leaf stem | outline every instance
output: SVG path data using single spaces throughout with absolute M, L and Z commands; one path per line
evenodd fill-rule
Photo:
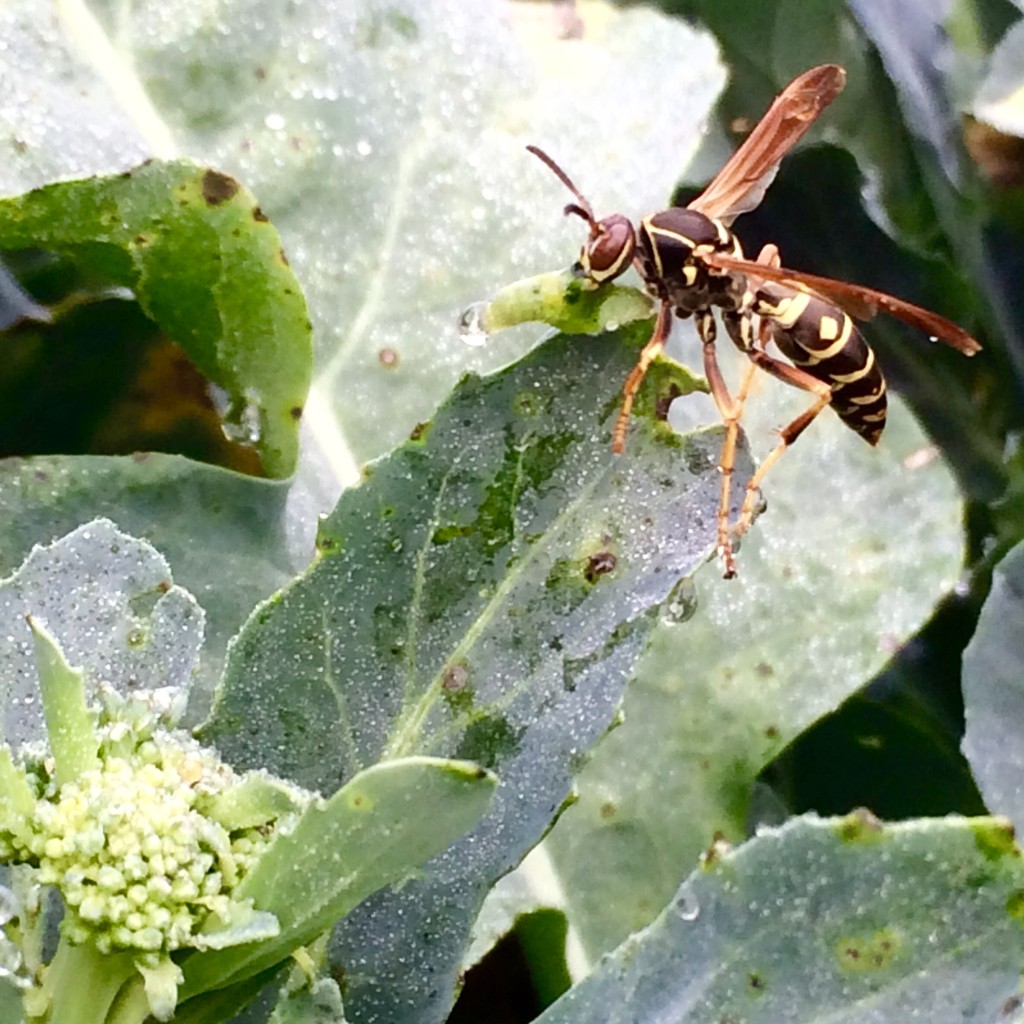
M 106 1024 L 112 1004 L 126 981 L 135 971 L 132 954 L 126 953 L 103 954 L 90 942 L 74 945 L 62 938 L 56 953 L 45 974 L 43 990 L 49 997 L 48 1011 L 44 1017 L 29 1018 L 38 1021 L 46 1020 L 46 1024 Z M 118 1017 L 118 1024 L 142 1024 L 148 1014 L 148 1004 L 143 1013 L 130 1018 Z

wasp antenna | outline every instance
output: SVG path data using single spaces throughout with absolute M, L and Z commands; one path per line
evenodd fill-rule
M 564 209 L 566 214 L 573 213 L 580 216 L 588 222 L 592 228 L 596 228 L 596 219 L 589 203 L 565 172 L 550 156 L 538 147 L 531 144 L 525 148 L 543 162 L 573 194 L 577 200 L 578 204 L 570 204 Z
M 590 227 L 592 235 L 596 236 L 599 232 L 598 226 L 589 208 L 584 208 L 575 203 L 570 203 L 565 206 L 563 210 L 563 215 L 575 215 L 586 221 Z

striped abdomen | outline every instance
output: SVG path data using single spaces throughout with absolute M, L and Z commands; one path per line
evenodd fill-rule
M 830 386 L 832 407 L 844 423 L 873 445 L 880 439 L 886 420 L 886 383 L 872 351 L 848 315 L 832 303 L 808 291 L 773 282 L 762 282 L 757 286 L 752 309 L 770 324 L 772 338 L 780 350 L 792 363 Z

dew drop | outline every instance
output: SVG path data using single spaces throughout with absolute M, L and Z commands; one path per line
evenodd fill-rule
M 274 131 L 278 131 L 283 129 L 285 125 L 285 119 L 280 113 L 270 113 L 264 118 L 264 123 L 267 128 Z
M 458 327 L 461 338 L 465 344 L 475 347 L 483 346 L 489 340 L 489 335 L 483 326 L 485 312 L 488 306 L 488 302 L 476 302 L 465 309 L 459 317 Z
M 679 917 L 685 921 L 693 921 L 697 919 L 700 913 L 700 904 L 689 882 L 684 882 L 676 895 L 673 908 Z
M 137 648 L 143 646 L 146 641 L 146 632 L 142 629 L 138 627 L 134 627 L 129 629 L 125 637 L 127 645 L 130 647 Z
M 684 577 L 675 586 L 661 606 L 660 616 L 662 621 L 668 625 L 676 625 L 687 621 L 696 613 L 698 606 L 698 597 L 695 583 L 692 577 Z
M 244 400 L 232 399 L 223 415 L 222 430 L 228 439 L 240 443 L 252 445 L 259 442 L 261 435 L 259 402 L 257 397 L 247 394 Z

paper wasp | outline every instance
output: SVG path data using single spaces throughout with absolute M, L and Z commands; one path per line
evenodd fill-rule
M 731 537 L 744 534 L 754 518 L 761 483 L 770 468 L 828 404 L 846 424 L 873 446 L 879 441 L 886 419 L 886 384 L 873 352 L 850 317 L 869 319 L 881 309 L 970 356 L 980 349 L 978 342 L 954 323 L 930 311 L 874 289 L 782 268 L 775 245 L 765 246 L 755 262 L 745 258 L 740 242 L 730 229 L 733 219 L 759 205 L 783 158 L 844 87 L 846 73 L 838 65 L 822 65 L 806 71 L 788 85 L 706 189 L 686 207 L 673 207 L 645 217 L 637 227 L 622 213 L 597 220 L 590 205 L 565 172 L 542 149 L 526 147 L 555 173 L 576 199 L 564 211 L 582 218 L 590 229 L 574 271 L 597 286 L 635 266 L 648 290 L 660 303 L 654 331 L 623 386 L 624 400 L 613 431 L 613 451 L 623 452 L 633 402 L 648 367 L 666 345 L 674 314 L 682 319 L 693 316 L 702 345 L 705 375 L 727 430 L 720 463 L 722 481 L 716 539 L 727 579 L 736 573 Z M 780 430 L 780 441 L 749 480 L 737 522 L 729 524 L 733 470 L 741 413 L 756 368 L 814 395 L 813 404 Z M 716 309 L 732 342 L 751 360 L 734 399 L 730 393 L 716 359 Z M 788 363 L 766 351 L 773 342 Z

